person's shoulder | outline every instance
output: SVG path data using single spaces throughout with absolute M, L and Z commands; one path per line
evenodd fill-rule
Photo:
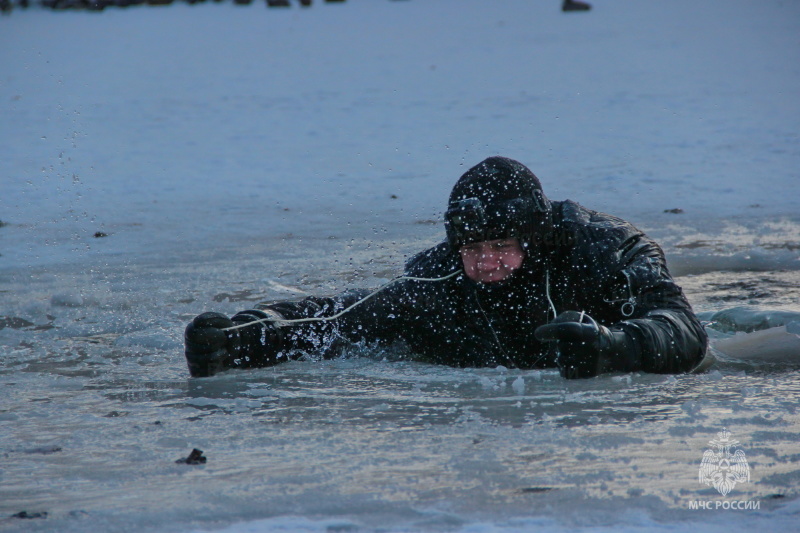
M 626 264 L 635 256 L 643 252 L 663 256 L 658 245 L 643 232 L 622 218 L 590 209 L 570 200 L 554 204 L 554 226 L 556 235 L 560 235 L 560 241 L 568 243 L 567 249 L 559 249 L 562 254 L 569 257 L 574 261 L 583 261 L 593 265 L 595 269 L 603 270 L 599 265 L 610 268 L 615 264 Z
M 409 276 L 430 277 L 441 277 L 453 272 L 460 267 L 458 255 L 446 241 L 436 245 L 413 256 L 406 262 L 405 269 L 405 275 Z
M 590 209 L 578 203 L 571 200 L 566 200 L 558 202 L 553 202 L 556 221 L 566 226 L 583 226 L 588 228 L 607 229 L 614 229 L 621 228 L 638 230 L 629 222 L 619 217 L 606 213 Z
M 589 238 L 621 239 L 626 240 L 635 236 L 644 236 L 644 233 L 629 222 L 619 217 L 587 208 L 571 200 L 566 200 L 561 202 L 554 202 L 554 223 L 557 228 L 583 235 Z

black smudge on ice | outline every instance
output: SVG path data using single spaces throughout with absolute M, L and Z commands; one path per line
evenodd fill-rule
M 179 459 L 175 461 L 178 464 L 183 464 L 194 465 L 203 464 L 207 462 L 207 458 L 204 456 L 202 451 L 198 449 L 193 449 L 188 457 Z
M 47 512 L 38 512 L 30 513 L 26 511 L 21 511 L 12 515 L 11 514 L 11 518 L 24 519 L 43 519 L 47 518 L 48 514 Z

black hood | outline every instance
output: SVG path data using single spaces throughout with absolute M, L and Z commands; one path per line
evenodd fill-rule
M 551 206 L 543 192 L 538 178 L 525 166 L 517 161 L 503 157 L 496 156 L 488 158 L 464 173 L 455 185 L 450 195 L 445 220 L 448 241 L 455 250 L 468 243 L 513 237 L 517 237 L 527 248 L 533 240 L 544 236 L 552 227 Z

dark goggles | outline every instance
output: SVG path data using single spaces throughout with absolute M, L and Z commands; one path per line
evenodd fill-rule
M 549 203 L 538 189 L 532 197 L 524 198 L 516 198 L 503 202 L 485 204 L 476 198 L 468 198 L 451 203 L 445 214 L 445 227 L 449 242 L 456 247 L 469 243 L 485 241 L 516 236 L 530 235 L 542 222 L 543 216 L 550 212 Z
M 448 230 L 451 228 L 459 233 L 468 233 L 487 227 L 487 215 L 480 200 L 476 198 L 468 198 L 457 202 L 450 205 L 445 215 L 445 224 Z

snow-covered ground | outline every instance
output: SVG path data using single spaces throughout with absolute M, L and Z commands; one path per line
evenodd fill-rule
M 614 376 L 568 384 L 551 372 L 464 370 L 382 361 L 381 355 L 321 363 L 307 362 L 189 381 L 181 352 L 182 327 L 193 315 L 206 310 L 233 312 L 261 299 L 330 293 L 349 285 L 377 286 L 398 273 L 404 257 L 442 238 L 441 214 L 450 188 L 463 170 L 492 154 L 511 156 L 533 168 L 549 195 L 624 217 L 659 239 L 696 310 L 712 311 L 743 304 L 800 311 L 800 3 L 781 1 L 598 0 L 590 13 L 563 14 L 556 0 L 351 0 L 282 9 L 216 3 L 107 10 L 101 13 L 16 10 L 0 22 L 0 531 L 293 531 L 430 530 L 491 531 L 790 530 L 799 520 L 800 462 L 797 368 L 727 365 L 705 376 Z M 751 481 L 724 497 L 696 477 L 704 449 L 723 427 L 733 432 L 750 459 Z M 759 502 L 760 510 L 690 509 L 696 501 Z M 174 464 L 196 446 L 210 459 L 203 467 Z M 49 513 L 45 519 L 5 518 L 20 511 Z

